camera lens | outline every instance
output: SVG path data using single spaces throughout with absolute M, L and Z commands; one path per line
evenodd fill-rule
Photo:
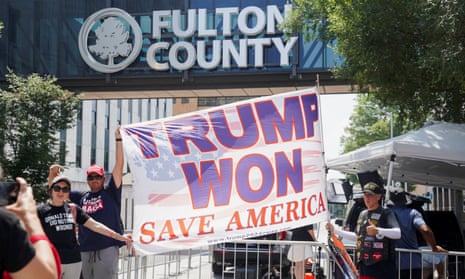
M 10 181 L 6 182 L 0 182 L 0 206 L 3 206 L 11 204 L 16 202 L 19 189 L 19 186 L 17 182 L 13 181 Z

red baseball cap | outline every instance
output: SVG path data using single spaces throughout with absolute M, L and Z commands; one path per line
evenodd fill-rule
M 104 171 L 103 167 L 100 166 L 96 164 L 91 165 L 86 171 L 86 174 L 87 176 L 93 173 L 95 173 L 101 176 L 104 176 Z

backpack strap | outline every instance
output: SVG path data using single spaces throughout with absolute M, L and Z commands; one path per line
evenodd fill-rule
M 72 213 L 75 224 L 77 224 L 77 213 L 76 204 L 72 203 L 69 203 L 70 208 Z

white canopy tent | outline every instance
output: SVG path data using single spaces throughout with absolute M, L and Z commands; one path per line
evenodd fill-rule
M 374 142 L 354 151 L 327 160 L 328 169 L 354 174 L 369 171 L 378 170 L 379 174 L 389 182 L 393 180 L 395 181 L 434 186 L 445 187 L 460 190 L 465 190 L 465 124 L 456 124 L 441 122 L 435 122 L 422 128 L 388 140 Z
M 450 190 L 447 196 L 455 201 L 449 200 L 449 206 L 453 206 L 453 210 L 461 232 L 463 232 L 464 224 L 465 157 L 465 124 L 456 124 L 441 122 L 434 122 L 418 130 L 409 132 L 403 135 L 386 140 L 372 143 L 336 158 L 326 160 L 328 169 L 354 174 L 377 170 L 380 175 L 388 181 L 388 187 L 395 181 L 446 188 Z M 453 235 L 447 234 L 451 239 L 455 239 Z M 390 199 L 388 191 L 385 199 Z

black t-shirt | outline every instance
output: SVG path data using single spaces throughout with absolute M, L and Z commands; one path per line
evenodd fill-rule
M 297 228 L 292 230 L 292 240 L 297 241 L 314 241 L 314 240 L 310 234 L 309 235 L 308 231 L 313 229 L 313 224 Z
M 35 255 L 35 250 L 29 240 L 29 237 L 21 225 L 19 218 L 15 215 L 0 207 L 0 275 L 3 275 L 4 270 L 11 273 L 19 271 L 31 261 Z
M 38 214 L 45 232 L 49 239 L 54 245 L 59 253 L 62 264 L 67 264 L 81 261 L 79 245 L 78 244 L 75 231 L 76 226 L 71 207 L 68 202 L 61 206 L 53 206 L 47 203 L 38 207 Z M 75 205 L 76 209 L 76 222 L 79 224 L 83 224 L 90 218 L 79 206 Z

